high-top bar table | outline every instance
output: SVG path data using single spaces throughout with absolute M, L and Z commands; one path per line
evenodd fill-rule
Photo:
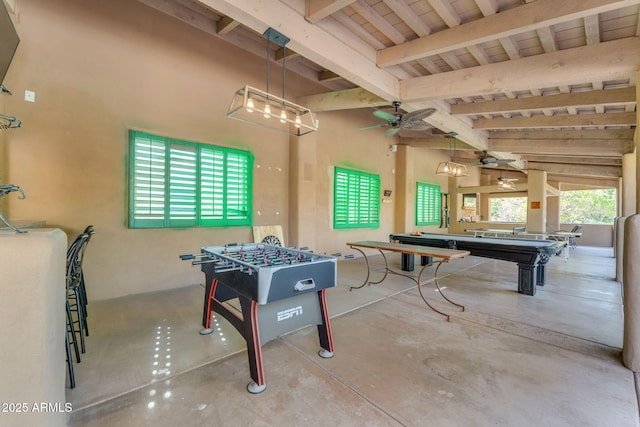
M 439 259 L 434 275 L 434 281 L 437 289 L 440 294 L 445 300 L 454 305 L 460 307 L 463 312 L 465 307 L 452 301 L 444 295 L 438 283 L 438 271 L 441 265 L 452 259 L 458 258 L 462 258 L 470 254 L 469 251 L 428 247 L 423 247 L 410 244 L 399 244 L 386 242 L 372 241 L 361 241 L 359 242 L 347 243 L 348 246 L 362 253 L 366 262 L 367 268 L 367 275 L 365 280 L 360 286 L 350 287 L 350 291 L 354 289 L 359 289 L 368 284 L 368 285 L 381 283 L 387 277 L 388 273 L 396 274 L 413 280 L 416 284 L 421 297 L 428 307 L 450 320 L 450 316 L 434 308 L 428 301 L 422 292 L 421 285 L 423 271 L 430 265 L 424 265 L 420 271 L 417 279 L 409 275 L 399 273 L 390 269 L 383 251 L 387 251 L 399 253 L 403 255 L 417 255 Z M 385 263 L 385 271 L 383 277 L 379 280 L 375 282 L 369 280 L 371 272 L 367 254 L 359 248 L 366 248 L 375 249 L 379 251 L 383 258 Z

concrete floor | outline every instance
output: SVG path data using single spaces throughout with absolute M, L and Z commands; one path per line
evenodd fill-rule
M 412 280 L 391 274 L 383 283 L 350 292 L 348 286 L 360 284 L 366 275 L 363 258 L 338 262 L 338 287 L 327 291 L 336 351 L 332 359 L 319 358 L 316 327 L 309 327 L 283 336 L 263 346 L 267 384 L 265 393 L 250 395 L 245 388 L 250 379 L 244 341 L 224 319 L 217 317 L 219 331 L 212 335 L 199 336 L 203 288 L 198 286 L 89 304 L 90 334 L 87 352 L 76 368 L 77 389 L 67 391 L 67 400 L 74 405 L 68 421 L 70 426 L 199 426 L 303 425 L 324 426 L 639 426 L 639 417 L 634 374 L 621 365 L 623 321 L 620 284 L 613 280 L 615 267 L 611 248 L 576 248 L 567 263 L 555 256 L 548 265 L 547 282 L 533 297 L 517 294 L 517 265 L 473 256 L 446 264 L 440 270 L 440 284 L 449 298 L 467 306 L 464 313 L 444 301 L 429 282 L 423 292 L 438 309 L 453 315 L 450 322 L 424 305 Z M 376 256 L 372 265 L 378 272 L 382 266 L 382 257 Z M 399 267 L 399 255 L 390 255 L 390 265 Z

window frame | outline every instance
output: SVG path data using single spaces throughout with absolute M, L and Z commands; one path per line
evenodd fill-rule
M 420 181 L 416 182 L 415 205 L 415 226 L 422 226 L 441 225 L 441 194 L 442 194 L 440 185 L 431 184 Z M 430 196 L 432 196 L 433 200 L 432 201 Z
M 380 228 L 381 199 L 380 197 L 381 185 L 380 175 L 335 166 L 334 171 L 334 194 L 333 219 L 334 229 L 367 228 Z
M 248 226 L 252 225 L 253 154 L 248 151 L 176 139 L 130 129 L 129 134 L 128 227 L 134 229 L 161 228 Z M 211 178 L 209 183 L 204 182 L 205 178 Z

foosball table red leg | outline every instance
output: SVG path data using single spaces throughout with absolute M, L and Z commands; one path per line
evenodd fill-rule
M 247 346 L 247 351 L 251 377 L 253 381 L 247 385 L 247 390 L 251 393 L 255 394 L 260 393 L 266 389 L 266 385 L 263 362 L 261 341 L 259 327 L 258 302 L 242 297 L 240 297 L 240 301 L 243 315 L 244 329 L 244 336 Z
M 331 327 L 326 298 L 326 289 L 322 289 L 321 291 L 318 291 L 318 297 L 322 320 L 322 324 L 317 325 L 320 345 L 323 348 L 317 353 L 324 358 L 331 358 L 334 354 L 334 346 Z
M 207 281 L 205 292 L 202 323 L 203 328 L 200 332 L 201 335 L 207 335 L 213 332 L 211 325 L 212 320 L 213 306 L 212 306 L 216 290 L 218 283 L 218 279 L 212 279 L 211 281 Z

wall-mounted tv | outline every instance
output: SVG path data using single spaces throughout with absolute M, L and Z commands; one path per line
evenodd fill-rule
M 10 17 L 9 13 L 3 0 L 0 0 L 0 83 L 2 83 L 8 70 L 20 40 Z

